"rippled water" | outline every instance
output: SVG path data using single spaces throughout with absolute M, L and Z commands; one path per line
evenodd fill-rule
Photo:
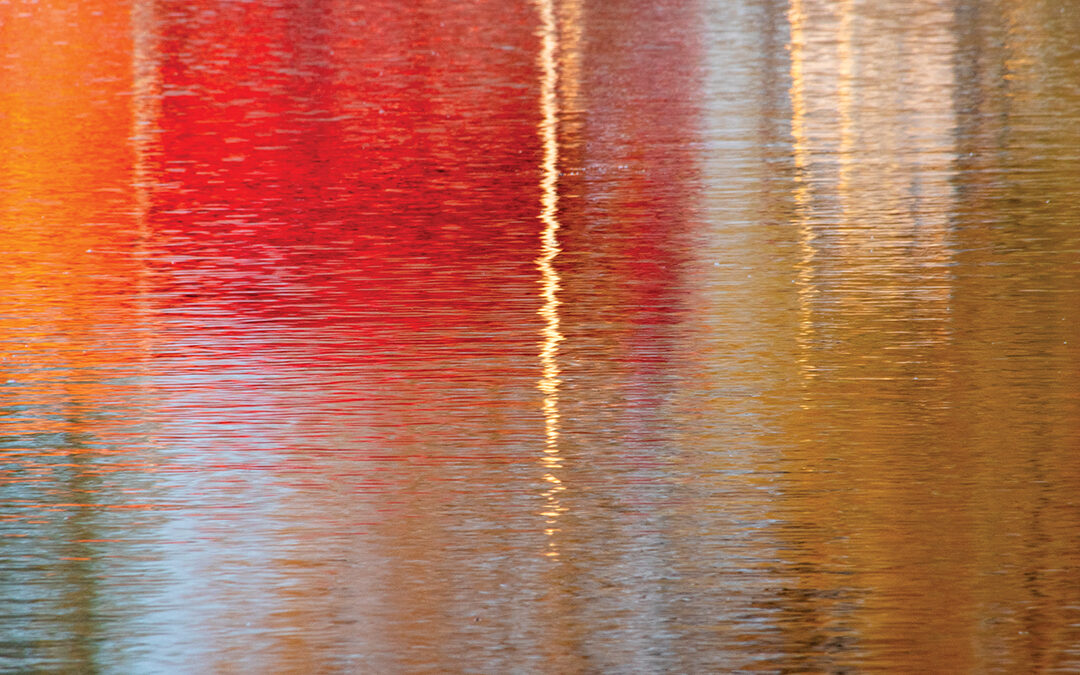
M 80 672 L 649 672 L 760 671 L 1059 672 L 1080 670 L 1080 10 L 1067 0 L 827 0 L 446 2 L 9 0 L 0 11 L 0 670 Z

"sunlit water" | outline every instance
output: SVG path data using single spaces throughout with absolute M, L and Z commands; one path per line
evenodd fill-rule
M 762 671 L 1059 672 L 1080 670 L 1080 10 L 1067 0 L 840 0 L 424 2 L 7 1 L 0 8 L 0 671 L 87 672 L 653 672 Z

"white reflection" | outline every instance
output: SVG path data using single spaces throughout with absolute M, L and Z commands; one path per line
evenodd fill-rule
M 813 379 L 830 357 L 821 347 L 830 340 L 873 334 L 889 342 L 888 349 L 902 349 L 945 341 L 950 289 L 947 213 L 952 199 L 951 171 L 956 154 L 952 105 L 954 36 L 949 31 L 950 13 L 941 7 L 887 3 L 876 13 L 851 0 L 789 0 L 791 130 L 796 177 L 792 194 L 801 250 L 795 276 L 799 305 L 798 360 L 804 379 Z M 894 18 L 904 15 L 902 30 Z
M 813 273 L 815 253 L 813 243 L 814 236 L 810 220 L 811 203 L 810 172 L 810 145 L 807 137 L 806 124 L 807 104 L 806 100 L 804 64 L 805 41 L 804 26 L 806 18 L 801 0 L 791 0 L 788 13 L 790 28 L 791 122 L 794 162 L 796 171 L 793 197 L 799 236 L 800 257 L 796 269 L 799 315 L 798 342 L 799 346 L 798 361 L 804 377 L 812 377 L 813 373 L 807 355 L 808 345 L 813 342 L 812 298 L 817 292 Z
M 553 472 L 562 466 L 558 445 L 559 433 L 558 393 L 560 384 L 558 358 L 558 343 L 564 339 L 560 329 L 558 292 L 561 281 L 553 263 L 560 251 L 557 236 L 559 225 L 557 214 L 558 204 L 557 177 L 559 157 L 558 136 L 558 71 L 556 62 L 559 40 L 553 0 L 541 0 L 538 4 L 541 22 L 541 49 L 538 60 L 540 68 L 540 100 L 541 120 L 538 126 L 543 153 L 541 168 L 541 208 L 540 219 L 543 225 L 540 244 L 540 255 L 535 262 L 540 272 L 540 294 L 544 304 L 538 312 L 544 320 L 540 353 L 542 375 L 537 386 L 544 395 L 543 407 L 546 437 L 544 452 L 541 461 L 547 472 L 544 478 L 549 484 L 543 493 L 547 501 L 543 515 L 546 519 L 549 557 L 558 557 L 554 538 L 558 516 L 564 510 L 559 501 L 559 494 L 566 488 Z

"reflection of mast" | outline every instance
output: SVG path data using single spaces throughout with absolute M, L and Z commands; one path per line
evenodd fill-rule
M 541 235 L 541 254 L 536 261 L 540 274 L 541 297 L 544 303 L 539 312 L 544 321 L 540 357 L 543 374 L 537 385 L 544 395 L 543 408 L 545 420 L 546 441 L 542 463 L 547 471 L 544 478 L 550 485 L 544 493 L 547 503 L 543 514 L 546 518 L 550 549 L 546 555 L 557 557 L 558 553 L 551 538 L 557 530 L 555 526 L 559 514 L 566 509 L 559 504 L 558 496 L 565 488 L 553 471 L 561 466 L 558 444 L 559 427 L 558 394 L 559 383 L 558 344 L 561 340 L 557 293 L 561 280 L 552 263 L 560 251 L 556 234 L 559 227 L 557 216 L 558 199 L 557 176 L 559 155 L 558 140 L 558 106 L 556 53 L 558 46 L 558 31 L 554 10 L 554 0 L 539 0 L 538 5 L 541 20 L 540 83 L 540 106 L 542 118 L 538 126 L 543 152 L 541 171 L 541 208 L 540 219 L 544 226 Z
M 147 260 L 148 231 L 151 202 L 150 184 L 152 180 L 150 161 L 157 123 L 160 113 L 161 91 L 161 76 L 155 42 L 157 33 L 154 3 L 138 0 L 133 4 L 131 14 L 133 96 L 132 109 L 132 139 L 134 155 L 133 178 L 133 189 L 135 204 L 135 225 L 137 229 L 135 252 L 141 263 Z M 152 314 L 149 306 L 150 284 L 146 264 L 140 264 L 136 271 L 136 301 L 143 321 L 149 321 Z M 152 350 L 146 332 L 140 344 L 145 354 Z
M 806 17 L 801 0 L 790 0 L 788 15 L 790 27 L 791 88 L 790 92 L 792 111 L 791 130 L 793 141 L 796 185 L 793 192 L 799 233 L 800 255 L 796 276 L 799 309 L 798 358 L 803 377 L 814 377 L 807 352 L 813 340 L 813 319 L 811 315 L 811 300 L 817 292 L 813 275 L 814 254 L 813 241 L 814 235 L 811 224 L 810 151 L 806 128 L 807 94 L 805 90 L 804 55 L 805 44 L 804 27 Z
M 154 42 L 155 30 L 154 6 L 147 2 L 135 2 L 131 15 L 132 26 L 134 91 L 132 135 L 135 155 L 134 174 L 137 222 L 141 239 L 145 242 L 147 219 L 149 208 L 150 156 L 155 125 L 159 115 L 161 86 L 160 75 Z

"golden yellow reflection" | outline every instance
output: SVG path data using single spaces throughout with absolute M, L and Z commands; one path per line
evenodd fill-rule
M 875 4 L 873 11 L 853 0 L 789 0 L 792 156 L 797 178 L 790 196 L 801 249 L 797 268 L 799 400 L 803 410 L 791 412 L 790 490 L 777 507 L 793 531 L 806 532 L 817 513 L 849 507 L 862 513 L 844 517 L 845 537 L 800 537 L 801 564 L 826 569 L 842 558 L 857 569 L 948 569 L 951 578 L 973 578 L 970 558 L 958 555 L 943 563 L 937 556 L 946 538 L 962 551 L 978 545 L 965 530 L 964 490 L 933 484 L 934 499 L 950 506 L 924 512 L 913 506 L 910 481 L 879 483 L 865 476 L 915 475 L 924 470 L 925 456 L 911 449 L 931 446 L 945 458 L 948 445 L 937 439 L 953 415 L 951 336 L 952 248 L 949 218 L 955 198 L 955 43 L 948 9 L 895 2 Z M 975 644 L 973 634 L 962 634 L 969 590 L 959 583 L 937 594 L 915 590 L 902 611 L 871 609 L 850 623 L 868 640 L 880 636 L 933 646 L 946 625 L 960 644 Z M 870 575 L 864 586 L 895 595 L 933 580 L 889 573 Z M 851 587 L 799 571 L 791 586 L 840 598 Z M 972 670 L 972 657 L 965 647 L 926 659 L 949 671 Z M 883 519 L 910 508 L 918 513 L 907 530 L 879 526 Z M 861 482 L 868 486 L 856 500 L 845 494 L 835 505 L 836 489 Z M 967 454 L 940 460 L 962 473 Z M 822 604 L 817 608 L 831 622 L 834 609 Z M 803 627 L 793 640 L 808 640 Z
M 558 73 L 557 69 L 558 33 L 553 0 L 542 0 L 538 5 L 541 22 L 541 50 L 539 55 L 541 120 L 538 126 L 543 152 L 541 171 L 541 254 L 535 262 L 540 272 L 542 306 L 539 313 L 544 320 L 540 353 L 542 376 L 537 386 L 544 395 L 543 407 L 546 439 L 542 464 L 548 470 L 544 478 L 549 484 L 543 494 L 548 502 L 542 515 L 546 518 L 548 543 L 547 556 L 558 557 L 558 552 L 554 538 L 558 516 L 564 510 L 559 501 L 559 494 L 566 488 L 552 471 L 562 466 L 558 445 L 559 431 L 558 391 L 561 380 L 558 362 L 558 343 L 564 339 L 560 329 L 558 292 L 561 280 L 552 262 L 560 252 L 557 235 L 559 224 L 557 214 L 558 203 L 557 178 L 559 156 L 558 139 Z
M 801 0 L 790 0 L 788 15 L 790 27 L 791 125 L 796 185 L 793 192 L 799 237 L 800 258 L 796 268 L 796 279 L 799 313 L 798 344 L 800 348 L 797 359 L 804 377 L 813 377 L 813 372 L 806 352 L 813 339 L 812 297 L 817 293 L 813 274 L 814 252 L 813 241 L 814 235 L 810 221 L 811 189 L 809 180 L 810 164 L 810 145 L 806 129 L 807 104 L 806 99 L 804 66 L 805 36 L 804 32 L 805 12 Z

